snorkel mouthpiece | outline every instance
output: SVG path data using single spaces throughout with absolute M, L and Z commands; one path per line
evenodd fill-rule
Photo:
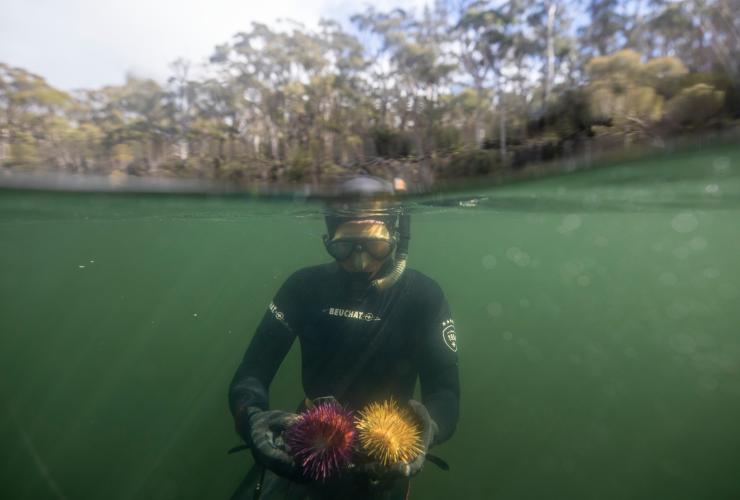
M 371 288 L 377 291 L 383 291 L 393 286 L 402 276 L 407 266 L 407 259 L 405 258 L 397 260 L 391 271 L 386 276 L 376 279 L 371 282 Z

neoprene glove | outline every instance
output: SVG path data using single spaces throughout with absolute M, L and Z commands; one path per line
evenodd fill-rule
M 247 412 L 249 439 L 253 456 L 256 461 L 280 476 L 296 481 L 304 480 L 296 466 L 294 459 L 287 452 L 287 448 L 282 437 L 283 432 L 299 418 L 297 414 L 280 411 L 264 411 L 257 408 L 250 408 Z
M 435 438 L 438 433 L 438 426 L 431 417 L 426 407 L 420 402 L 413 400 L 409 400 L 409 404 L 411 408 L 421 424 L 421 433 L 422 453 L 405 467 L 403 469 L 404 475 L 409 476 L 415 475 L 421 471 L 426 460 L 426 456 L 433 443 Z

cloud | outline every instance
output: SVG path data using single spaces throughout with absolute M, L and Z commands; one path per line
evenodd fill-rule
M 345 21 L 349 14 L 363 10 L 367 4 L 341 2 L 337 0 L 138 0 L 115 1 L 76 0 L 4 0 L 0 20 L 0 61 L 25 68 L 44 76 L 54 85 L 64 89 L 87 88 L 122 82 L 126 71 L 162 80 L 167 76 L 169 64 L 179 56 L 197 62 L 205 59 L 216 45 L 230 39 L 235 33 L 248 28 L 253 21 L 272 23 L 279 18 L 290 18 L 314 26 L 322 16 Z M 424 5 L 428 0 L 374 0 L 371 5 L 380 10 L 397 6 L 410 7 Z

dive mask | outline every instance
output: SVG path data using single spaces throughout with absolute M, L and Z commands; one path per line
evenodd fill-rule
M 360 254 L 364 251 L 375 260 L 385 260 L 392 254 L 396 246 L 396 240 L 391 235 L 386 225 L 381 221 L 370 219 L 360 219 L 345 222 L 338 226 L 332 238 L 325 237 L 324 242 L 328 253 L 338 261 L 343 261 L 349 258 L 354 253 Z
M 366 252 L 375 259 L 380 260 L 384 260 L 391 255 L 395 248 L 395 240 L 371 239 L 351 238 L 353 239 L 327 239 L 325 243 L 327 251 L 333 258 L 339 261 L 343 261 L 350 257 L 353 252 Z

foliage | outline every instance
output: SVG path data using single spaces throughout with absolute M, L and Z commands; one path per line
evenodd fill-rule
M 667 103 L 666 120 L 678 126 L 693 128 L 707 124 L 711 120 L 717 117 L 722 111 L 725 98 L 724 92 L 716 90 L 713 86 L 704 83 L 700 83 L 684 89 Z
M 116 175 L 190 176 L 265 183 L 282 182 L 320 183 L 322 177 L 356 170 L 371 171 L 373 164 L 394 165 L 386 171 L 429 183 L 429 162 L 436 177 L 486 175 L 575 152 L 587 142 L 602 137 L 624 144 L 725 125 L 740 117 L 740 23 L 729 0 L 707 0 L 632 2 L 624 0 L 462 0 L 451 2 L 439 0 L 419 11 L 366 9 L 351 17 L 351 27 L 326 19 L 313 29 L 291 21 L 274 27 L 255 22 L 215 49 L 208 63 L 200 67 L 179 59 L 171 65 L 171 77 L 163 83 L 128 75 L 124 84 L 70 93 L 53 88 L 41 76 L 0 63 L 0 165 L 13 168 L 48 169 Z
M 671 57 L 661 57 L 643 62 L 639 54 L 632 50 L 622 50 L 612 55 L 595 57 L 586 66 L 589 82 L 587 88 L 590 104 L 590 113 L 594 120 L 606 124 L 596 129 L 601 134 L 619 134 L 629 141 L 641 137 L 654 135 L 656 126 L 665 116 L 665 100 L 677 94 L 682 95 L 681 85 L 687 71 L 681 61 Z M 683 96 L 681 102 L 692 99 Z
M 411 155 L 412 147 L 412 139 L 406 134 L 400 131 L 395 130 L 385 126 L 379 126 L 374 128 L 369 132 L 374 145 L 376 155 L 385 158 L 397 158 Z
M 460 151 L 453 154 L 443 162 L 438 162 L 436 166 L 439 178 L 452 178 L 490 175 L 501 170 L 502 163 L 497 151 L 481 149 L 468 150 Z

